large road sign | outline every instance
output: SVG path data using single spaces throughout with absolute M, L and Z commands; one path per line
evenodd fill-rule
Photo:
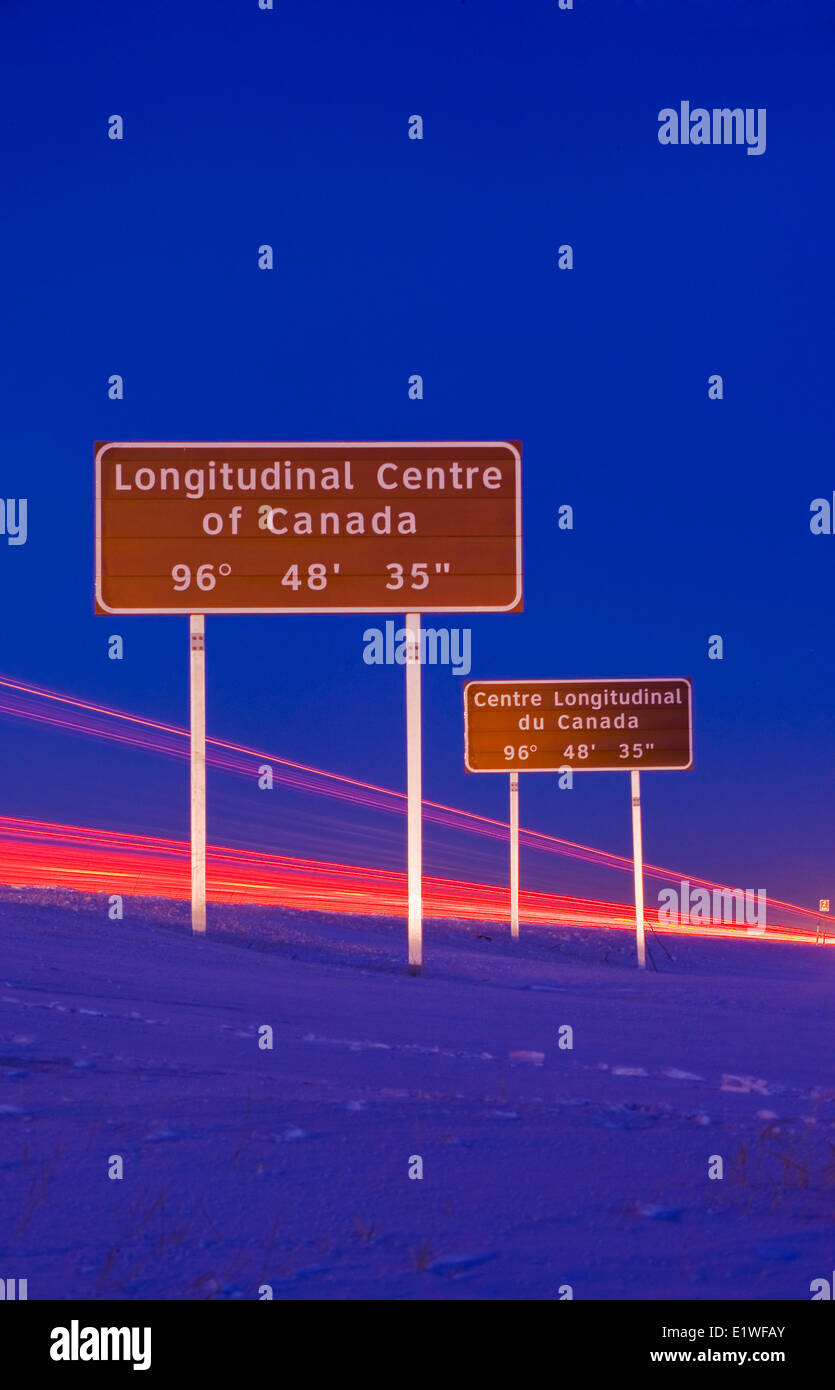
M 521 446 L 511 441 L 492 442 L 232 443 L 117 442 L 96 444 L 96 608 L 103 613 L 262 613 L 469 612 L 509 611 L 521 607 Z
M 569 768 L 574 771 L 679 770 L 692 767 L 691 681 L 684 678 L 616 679 L 533 681 L 470 681 L 464 688 L 465 726 L 465 765 L 471 772 L 552 772 Z

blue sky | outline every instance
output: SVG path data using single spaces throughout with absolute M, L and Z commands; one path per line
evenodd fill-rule
M 472 618 L 474 678 L 688 675 L 694 680 L 695 770 L 645 777 L 645 852 L 650 860 L 809 903 L 834 894 L 833 538 L 809 533 L 810 502 L 835 490 L 832 448 L 833 11 L 828 3 L 649 3 L 441 0 L 418 4 L 202 3 L 30 7 L 14 0 L 0 7 L 5 202 L 0 493 L 29 500 L 27 545 L 0 545 L 4 673 L 176 723 L 187 718 L 186 619 L 95 617 L 92 600 L 94 439 L 521 439 L 523 446 L 525 613 Z M 364 618 L 222 617 L 207 621 L 209 731 L 387 785 L 405 786 L 403 672 L 362 663 Z M 38 731 L 3 722 L 4 812 L 184 834 L 188 822 L 185 778 L 103 748 L 84 779 L 80 754 Z M 467 776 L 463 767 L 462 680 L 443 669 L 425 671 L 425 795 L 481 811 L 504 813 L 505 779 Z M 630 847 L 627 778 L 578 777 L 570 794 L 543 776 L 524 781 L 522 824 L 624 852 Z M 686 99 L 694 105 L 767 108 L 767 149 L 661 147 L 657 112 Z M 210 835 L 227 840 L 236 829 L 220 798 L 210 812 Z M 125 660 L 107 660 L 109 633 L 124 635 Z M 275 270 L 257 270 L 257 247 L 274 245 Z M 560 504 L 574 506 L 574 531 L 556 529 Z M 557 247 L 574 246 L 575 269 L 557 270 Z M 125 400 L 107 400 L 110 374 L 124 376 Z M 111 113 L 125 119 L 124 141 L 106 138 Z M 709 635 L 723 635 L 724 660 L 707 660 Z M 708 400 L 710 374 L 723 374 L 725 399 Z M 423 115 L 424 140 L 406 138 L 410 114 Z M 424 400 L 408 400 L 410 374 L 424 376 Z

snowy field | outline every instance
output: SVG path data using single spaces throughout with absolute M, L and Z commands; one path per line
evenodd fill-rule
M 513 944 L 504 925 L 427 922 L 423 978 L 406 975 L 404 921 L 210 905 L 208 938 L 191 939 L 185 904 L 125 898 L 125 920 L 109 922 L 105 898 L 60 891 L 0 889 L 2 947 L 0 1033 L 0 1276 L 28 1279 L 29 1299 L 256 1299 L 266 1283 L 276 1299 L 557 1299 L 568 1284 L 576 1299 L 810 1299 L 809 1282 L 833 1271 L 835 1184 L 835 950 L 812 946 L 649 936 L 655 970 L 638 973 L 628 932 L 530 928 Z M 262 1024 L 274 1030 L 273 1050 L 258 1048 Z M 723 1158 L 724 1178 L 707 1177 L 712 1155 Z M 113 1155 L 123 1159 L 123 1179 L 107 1177 Z M 573 1029 L 573 1049 L 557 1045 L 562 1025 Z M 423 1160 L 423 1179 L 408 1177 L 413 1156 Z

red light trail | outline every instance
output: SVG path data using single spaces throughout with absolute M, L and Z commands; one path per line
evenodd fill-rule
M 63 886 L 85 891 L 182 898 L 189 897 L 189 858 L 187 842 L 88 827 L 0 817 L 0 880 L 12 886 Z M 208 847 L 208 895 L 213 901 L 405 916 L 406 912 L 406 874 L 388 870 L 215 846 Z M 90 737 L 109 740 L 187 760 L 188 730 L 17 681 L 0 677 L 0 713 Z M 275 779 L 296 790 L 325 795 L 405 817 L 406 794 L 217 738 L 207 738 L 207 762 L 216 769 L 253 778 L 259 765 L 269 762 Z M 522 889 L 520 900 L 521 919 L 527 923 L 635 928 L 631 904 Z M 426 916 L 501 921 L 509 914 L 507 887 L 427 875 L 424 882 Z M 521 845 L 631 874 L 630 858 L 531 830 L 520 830 Z M 812 910 L 769 897 L 767 937 L 772 940 L 807 941 L 816 937 L 820 916 Z M 508 839 L 508 823 L 435 802 L 423 801 L 425 820 L 452 829 L 501 840 Z M 657 922 L 657 908 L 645 914 L 658 932 L 738 936 L 747 934 L 744 926 L 676 926 Z M 728 885 L 646 864 L 645 876 L 666 881 L 688 879 L 693 886 L 721 890 Z M 774 920 L 787 912 L 799 919 L 795 926 Z
M 187 900 L 190 895 L 190 863 L 188 842 L 87 827 L 0 817 L 0 878 L 12 887 L 47 885 L 86 891 Z M 406 873 L 209 845 L 207 859 L 207 892 L 211 901 L 232 904 L 255 904 L 344 913 L 405 917 L 407 912 Z M 633 905 L 522 889 L 520 896 L 520 917 L 526 924 L 634 929 Z M 428 876 L 424 877 L 424 904 L 426 917 L 492 921 L 507 918 L 508 894 L 505 887 Z M 775 925 L 767 927 L 769 940 L 809 940 L 809 934 Z M 655 930 L 670 934 L 696 934 L 697 929 L 657 924 L 657 910 L 646 913 Z M 745 928 L 708 928 L 709 935 L 740 936 Z

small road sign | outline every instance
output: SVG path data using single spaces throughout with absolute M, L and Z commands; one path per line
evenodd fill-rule
M 605 679 L 534 681 L 470 681 L 465 688 L 465 766 L 471 772 L 554 772 L 569 768 L 575 771 L 685 770 L 693 766 L 691 680 L 684 678 Z

